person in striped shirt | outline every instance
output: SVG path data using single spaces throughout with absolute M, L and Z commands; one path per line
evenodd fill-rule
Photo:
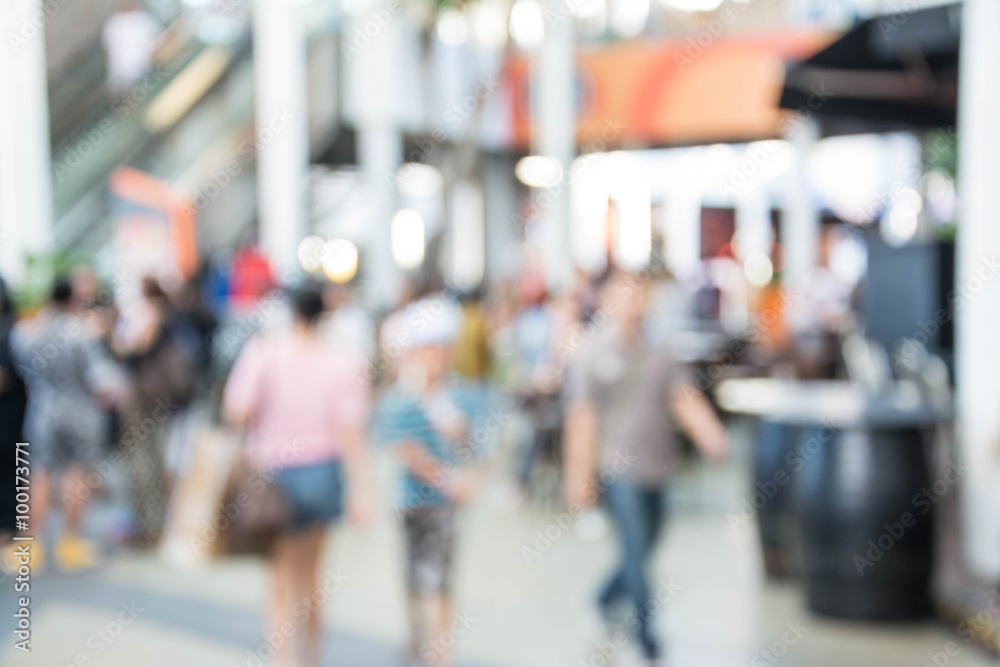
M 475 413 L 474 392 L 451 373 L 451 348 L 457 328 L 457 318 L 446 310 L 424 319 L 419 317 L 421 309 L 418 301 L 408 309 L 404 323 L 410 343 L 407 355 L 402 361 L 399 380 L 384 391 L 376 406 L 374 425 L 378 440 L 392 448 L 404 467 L 396 509 L 403 523 L 406 546 L 406 573 L 411 631 L 409 659 L 438 667 L 448 664 L 448 650 L 438 639 L 453 625 L 450 582 L 454 547 L 457 507 L 469 499 L 475 487 L 474 478 L 468 466 L 475 454 L 468 438 L 469 425 Z

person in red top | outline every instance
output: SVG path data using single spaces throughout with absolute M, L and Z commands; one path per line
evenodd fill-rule
M 234 310 L 239 311 L 247 309 L 251 307 L 275 285 L 272 270 L 269 262 L 265 255 L 251 245 L 245 245 L 237 250 L 233 258 L 229 287 L 230 305 Z

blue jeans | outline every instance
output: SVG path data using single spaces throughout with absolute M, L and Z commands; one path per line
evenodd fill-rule
M 633 608 L 633 613 L 627 617 L 627 624 L 636 634 L 647 658 L 658 658 L 659 648 L 650 627 L 651 606 L 645 571 L 646 563 L 657 541 L 665 513 L 666 490 L 661 488 L 646 488 L 621 480 L 608 484 L 605 490 L 605 501 L 616 526 L 620 544 L 621 562 L 601 591 L 599 598 L 600 605 L 605 609 L 624 598 Z

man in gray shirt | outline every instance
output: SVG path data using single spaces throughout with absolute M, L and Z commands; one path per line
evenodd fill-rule
M 661 653 L 650 627 L 650 604 L 645 574 L 646 562 L 655 545 L 663 517 L 666 485 L 675 467 L 677 426 L 684 430 L 704 457 L 715 461 L 727 455 L 729 437 L 707 400 L 688 380 L 687 372 L 674 358 L 669 349 L 648 340 L 643 331 L 648 281 L 632 274 L 616 273 L 605 283 L 591 336 L 571 371 L 568 386 L 568 403 L 566 419 L 565 485 L 568 504 L 575 512 L 594 503 L 601 490 L 618 532 L 621 548 L 621 562 L 599 595 L 599 603 L 605 613 L 618 601 L 627 601 L 634 609 L 626 618 L 650 663 L 655 665 Z

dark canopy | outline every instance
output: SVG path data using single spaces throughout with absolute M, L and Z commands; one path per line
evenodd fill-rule
M 872 18 L 860 23 L 830 45 L 803 62 L 788 65 L 779 107 L 791 109 L 807 108 L 826 129 L 840 128 L 867 131 L 919 127 L 949 127 L 955 125 L 958 82 L 958 65 L 961 17 L 961 4 L 951 4 Z

